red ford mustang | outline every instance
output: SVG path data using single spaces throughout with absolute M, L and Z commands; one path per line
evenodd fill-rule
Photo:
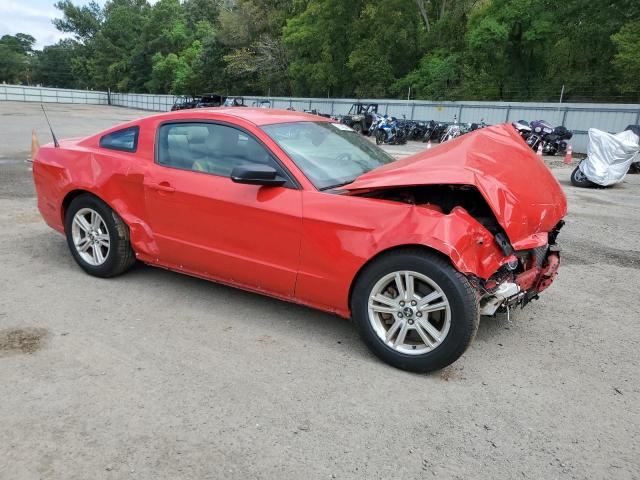
M 40 212 L 50 226 L 66 235 L 72 256 L 87 273 L 107 278 L 128 270 L 136 260 L 288 300 L 352 318 L 364 341 L 376 355 L 394 366 L 413 371 L 437 370 L 455 361 L 469 345 L 477 329 L 480 315 L 489 315 L 532 300 L 553 281 L 560 261 L 556 238 L 566 211 L 566 200 L 558 182 L 509 125 L 489 127 L 397 162 L 350 128 L 318 116 L 279 110 L 218 108 L 172 112 L 133 121 L 83 139 L 71 139 L 44 146 L 35 154 L 33 170 Z

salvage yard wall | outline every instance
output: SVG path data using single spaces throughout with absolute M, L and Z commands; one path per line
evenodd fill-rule
M 272 108 L 303 110 L 316 110 L 321 113 L 336 115 L 346 114 L 355 101 L 378 103 L 380 113 L 416 120 L 431 120 L 453 122 L 454 116 L 461 122 L 479 122 L 483 120 L 488 124 L 510 122 L 521 119 L 528 120 L 544 119 L 554 125 L 562 125 L 575 132 L 571 143 L 575 151 L 585 153 L 588 142 L 587 132 L 589 128 L 596 128 L 613 133 L 620 132 L 629 124 L 640 124 L 640 104 L 560 103 L 494 102 L 464 101 L 458 102 L 444 102 L 413 100 L 350 99 L 277 97 L 244 96 L 246 106 L 257 105 L 266 100 L 270 102 Z M 11 85 L 0 85 L 0 100 L 110 105 L 160 112 L 169 111 L 177 97 L 170 95 L 162 95 L 62 89 Z

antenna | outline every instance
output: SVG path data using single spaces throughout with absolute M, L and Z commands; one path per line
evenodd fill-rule
M 53 131 L 51 124 L 49 120 L 46 112 L 43 105 L 41 103 L 41 108 L 44 114 L 46 120 L 50 129 L 51 134 L 53 138 L 54 145 L 57 149 L 59 147 L 59 143 Z

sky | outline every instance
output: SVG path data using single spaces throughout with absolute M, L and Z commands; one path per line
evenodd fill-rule
M 60 12 L 53 6 L 56 0 L 0 0 L 0 36 L 7 34 L 15 34 L 19 32 L 27 33 L 36 38 L 35 49 L 42 49 L 43 46 L 56 43 L 59 39 L 70 36 L 58 31 L 50 21 L 55 17 L 60 17 Z M 75 0 L 74 4 L 86 4 L 90 0 Z
M 57 0 L 0 0 L 0 37 L 6 34 L 27 33 L 36 38 L 35 48 L 41 50 L 43 46 L 55 43 L 62 38 L 71 36 L 58 31 L 51 22 L 53 18 L 60 17 L 60 11 L 53 7 Z M 91 0 L 73 0 L 74 5 L 86 5 Z M 98 0 L 98 4 L 105 4 L 104 0 Z

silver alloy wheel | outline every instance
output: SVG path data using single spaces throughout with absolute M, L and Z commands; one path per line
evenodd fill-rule
M 388 346 L 397 351 L 405 354 L 416 355 L 427 353 L 438 347 L 445 339 L 449 331 L 451 323 L 451 309 L 447 298 L 442 289 L 431 279 L 425 275 L 412 271 L 398 271 L 386 275 L 375 284 L 369 296 L 368 307 L 369 320 L 378 337 Z
M 74 216 L 72 224 L 72 239 L 77 252 L 84 261 L 90 265 L 95 266 L 102 265 L 107 259 L 110 249 L 110 236 L 105 222 L 98 212 L 90 208 L 81 208 Z

